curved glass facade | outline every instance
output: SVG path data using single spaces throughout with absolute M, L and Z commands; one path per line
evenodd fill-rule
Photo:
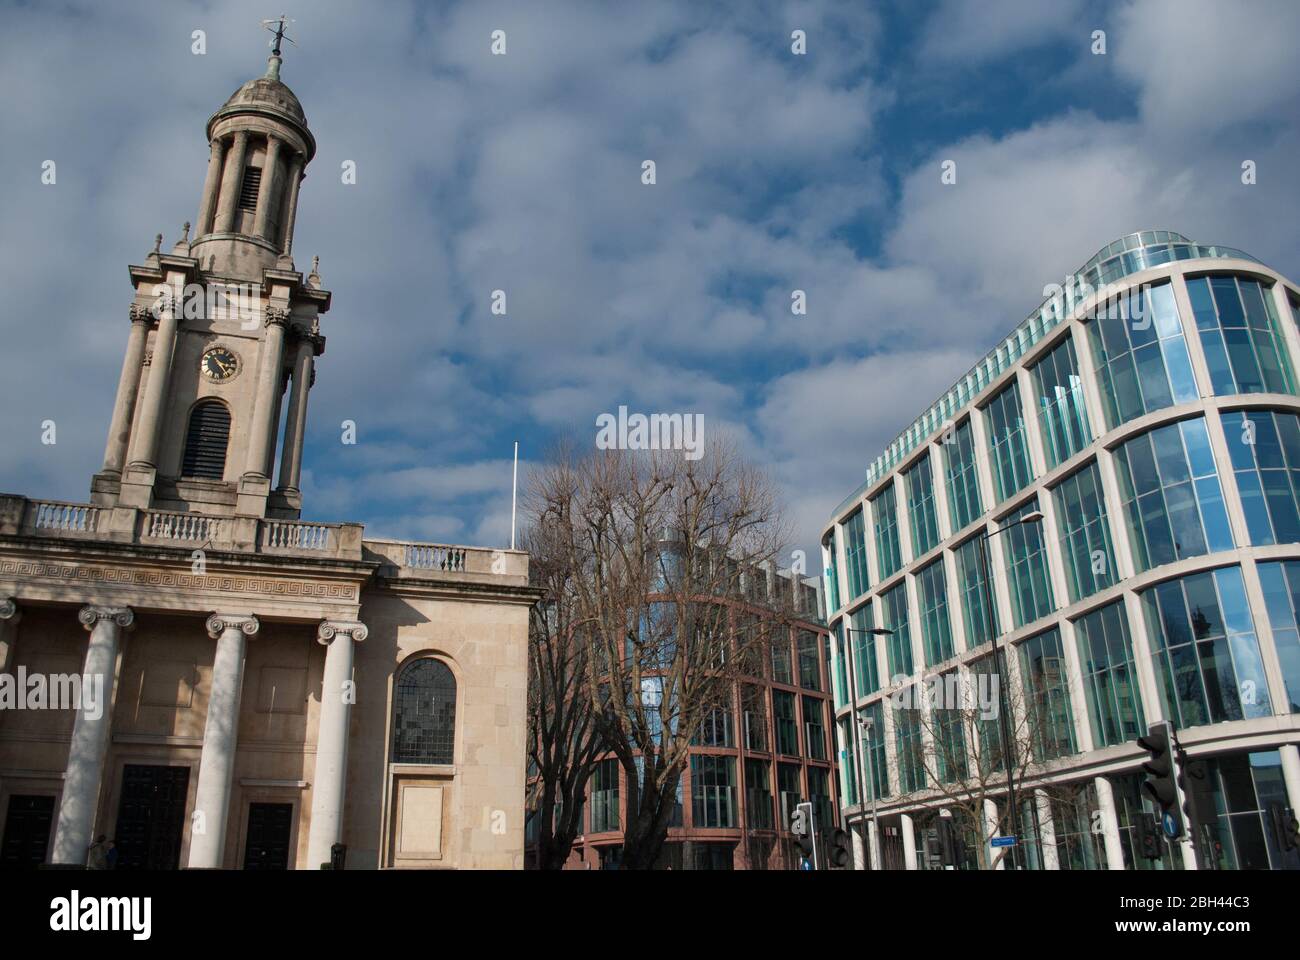
M 1257 392 L 1294 393 L 1294 381 L 1270 293 L 1267 297 L 1259 282 L 1251 278 L 1218 275 L 1190 278 L 1187 282 L 1188 292 L 1215 394 L 1220 396 Z
M 1140 571 L 1179 559 L 1232 548 L 1234 544 L 1219 479 L 1204 419 L 1199 418 L 1163 426 L 1128 441 L 1115 451 L 1116 471 L 1136 569 Z
M 1220 838 L 1234 838 L 1232 816 L 1258 817 L 1281 782 L 1287 804 L 1300 808 L 1300 397 L 1294 373 L 1300 360 L 1300 290 L 1239 252 L 1205 247 L 1159 232 L 1116 241 L 1075 279 L 1132 281 L 1085 297 L 1060 314 L 1046 306 L 928 411 L 874 463 L 867 482 L 837 509 L 832 530 L 866 508 L 873 512 L 853 555 L 873 557 L 877 587 L 838 586 L 845 607 L 828 610 L 829 621 L 888 633 L 841 635 L 833 658 L 852 646 L 859 702 L 837 702 L 836 730 L 851 732 L 855 713 L 879 723 L 868 744 L 842 744 L 846 763 L 873 754 L 882 822 L 894 826 L 909 867 L 924 866 L 926 817 L 969 776 L 1005 770 L 995 691 L 1005 683 L 1015 751 L 1048 781 L 1079 788 L 1070 803 L 1023 802 L 1019 864 L 1030 868 L 1101 865 L 1120 855 L 1124 867 L 1175 869 L 1197 854 L 1190 843 L 1147 865 L 1134 862 L 1138 824 L 1155 809 L 1132 789 L 1146 756 L 1134 744 L 1152 722 L 1172 720 L 1189 755 L 1208 762 L 1221 820 L 1206 827 Z M 961 711 L 942 697 L 922 711 L 895 698 L 965 683 L 988 710 Z M 1300 858 L 1271 847 L 1220 853 L 1220 861 L 1300 869 Z M 1250 780 L 1251 795 L 1227 793 L 1227 771 L 1241 767 L 1270 773 Z M 851 826 L 869 799 L 862 790 L 846 812 Z M 1114 845 L 1077 826 L 1102 824 Z M 995 670 L 990 641 L 999 643 L 1004 667 Z M 845 569 L 850 548 L 825 566 Z M 983 825 L 969 823 L 961 835 L 978 837 Z
M 1300 418 L 1290 413 L 1262 410 L 1229 411 L 1222 415 L 1225 436 L 1252 545 L 1267 545 L 1300 541 L 1300 430 Z
M 1096 365 L 1107 426 L 1112 429 L 1139 416 L 1177 404 L 1197 400 L 1198 392 L 1171 285 L 1167 283 L 1133 291 L 1086 324 Z

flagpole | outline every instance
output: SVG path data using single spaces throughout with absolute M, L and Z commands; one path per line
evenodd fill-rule
M 517 486 L 518 460 L 518 452 L 519 444 L 517 440 L 514 443 L 514 459 L 512 489 L 512 509 L 511 532 L 511 550 L 515 550 L 516 524 Z

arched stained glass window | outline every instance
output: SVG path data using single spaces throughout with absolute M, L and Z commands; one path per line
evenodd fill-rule
M 453 764 L 456 705 L 456 680 L 450 668 L 442 661 L 431 658 L 421 658 L 406 665 L 398 675 L 395 694 L 392 763 Z

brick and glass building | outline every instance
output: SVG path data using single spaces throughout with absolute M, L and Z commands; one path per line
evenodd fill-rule
M 758 671 L 733 681 L 729 706 L 714 711 L 693 737 L 688 765 L 679 781 L 676 812 L 659 865 L 662 869 L 744 870 L 797 869 L 800 860 L 789 826 L 790 813 L 803 799 L 813 803 L 819 827 L 838 824 L 840 798 L 831 733 L 830 650 L 819 581 L 768 571 L 740 575 L 745 599 L 727 600 L 732 634 L 746 630 L 748 618 L 762 617 L 778 605 L 789 620 L 793 598 L 793 618 L 789 627 L 772 628 L 772 644 Z M 619 865 L 626 812 L 626 772 L 612 753 L 599 761 L 588 785 L 582 826 L 565 869 L 614 869 Z M 531 816 L 525 833 L 531 843 L 536 841 L 535 824 Z
M 1155 721 L 1172 721 L 1189 760 L 1205 760 L 1212 802 L 1205 856 L 1226 868 L 1300 869 L 1272 822 L 1276 809 L 1300 808 L 1300 291 L 1276 270 L 1240 250 L 1198 244 L 1170 231 L 1132 233 L 1106 247 L 919 417 L 870 464 L 865 482 L 838 507 L 822 535 L 845 817 L 857 834 L 860 860 L 887 867 L 934 868 L 936 818 L 951 801 L 933 780 L 945 773 L 914 760 L 933 747 L 935 725 L 916 724 L 893 695 L 937 675 L 987 676 L 995 636 L 1004 651 L 1006 684 L 1025 703 L 1045 704 L 1030 766 L 1017 789 L 1021 864 L 1031 868 L 1179 869 L 1196 865 L 1190 838 L 1165 847 L 1158 860 L 1145 859 L 1137 848 L 1156 811 L 1140 788 L 1143 753 L 1134 742 Z M 981 801 L 995 824 L 1006 795 Z

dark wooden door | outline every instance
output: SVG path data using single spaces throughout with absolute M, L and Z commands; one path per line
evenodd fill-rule
M 251 803 L 249 809 L 249 819 L 243 867 L 247 870 L 287 870 L 289 865 L 289 851 L 293 806 L 287 803 Z
M 170 870 L 178 868 L 186 808 L 189 767 L 128 765 L 124 768 L 123 781 L 115 837 L 118 856 L 116 869 Z
M 11 870 L 34 869 L 45 862 L 54 810 L 54 796 L 12 795 L 9 799 L 3 838 L 0 842 L 0 869 Z

